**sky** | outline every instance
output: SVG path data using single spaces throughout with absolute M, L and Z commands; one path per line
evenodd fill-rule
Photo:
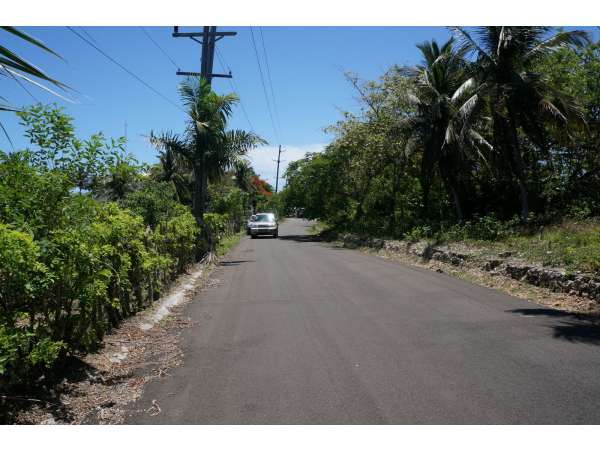
M 215 72 L 233 72 L 233 81 L 218 77 L 213 80 L 213 89 L 219 93 L 236 92 L 241 100 L 230 120 L 229 127 L 252 130 L 268 141 L 269 145 L 253 150 L 249 156 L 256 171 L 271 184 L 275 185 L 277 146 L 283 146 L 281 174 L 289 162 L 300 158 L 307 152 L 321 151 L 332 138 L 323 129 L 340 119 L 340 110 L 351 110 L 358 105 L 354 90 L 342 74 L 349 70 L 364 79 L 375 79 L 393 65 L 413 65 L 421 61 L 415 44 L 432 39 L 443 41 L 450 37 L 449 31 L 441 27 L 219 27 L 219 31 L 235 31 L 238 35 L 218 40 L 214 68 Z M 146 137 L 151 131 L 184 131 L 185 114 L 176 106 L 180 104 L 177 88 L 183 78 L 175 74 L 176 70 L 199 71 L 201 46 L 188 38 L 173 38 L 171 27 L 71 27 L 78 33 L 93 43 L 162 95 L 158 95 L 89 45 L 67 27 L 23 27 L 22 30 L 41 40 L 64 59 L 58 59 L 0 30 L 1 43 L 73 89 L 68 95 L 74 103 L 67 102 L 28 84 L 29 94 L 12 79 L 0 76 L 0 94 L 13 105 L 21 107 L 37 102 L 59 104 L 75 119 L 76 133 L 81 139 L 99 131 L 111 138 L 128 134 L 127 150 L 141 161 L 151 163 L 156 162 L 157 152 L 148 143 Z M 16 149 L 26 147 L 23 130 L 14 114 L 4 113 L 0 119 L 10 135 Z M 0 134 L 0 149 L 10 150 L 10 143 Z M 199 31 L 200 27 L 182 27 L 179 31 Z M 260 81 L 259 60 L 265 85 Z M 267 100 L 271 106 L 270 115 Z

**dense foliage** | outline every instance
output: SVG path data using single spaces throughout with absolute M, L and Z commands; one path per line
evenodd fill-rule
M 186 131 L 182 134 L 168 132 L 158 135 L 151 133 L 151 142 L 162 152 L 161 159 L 165 173 L 179 188 L 179 195 L 183 196 L 183 185 L 186 179 L 192 181 L 185 191 L 190 192 L 192 212 L 202 231 L 203 237 L 208 245 L 208 251 L 212 254 L 215 248 L 215 240 L 210 227 L 204 220 L 208 199 L 209 183 L 223 178 L 225 172 L 244 163 L 243 158 L 249 150 L 265 141 L 254 133 L 241 130 L 227 130 L 227 121 L 232 112 L 232 108 L 239 100 L 235 94 L 219 95 L 212 91 L 210 85 L 203 79 L 189 78 L 180 85 L 180 96 L 187 113 Z
M 338 229 L 387 236 L 430 235 L 458 224 L 496 224 L 499 229 L 523 224 L 556 222 L 567 216 L 580 219 L 600 215 L 600 44 L 590 42 L 583 32 L 565 32 L 547 27 L 482 27 L 472 31 L 454 28 L 455 37 L 442 45 L 432 41 L 418 45 L 423 55 L 423 63 L 416 67 L 392 67 L 376 81 L 364 82 L 347 75 L 359 96 L 360 112 L 345 112 L 343 118 L 329 129 L 335 136 L 323 153 L 312 154 L 290 164 L 286 173 L 287 184 L 282 196 L 287 212 L 302 210 L 305 217 L 322 219 Z
M 84 140 L 76 136 L 72 119 L 55 106 L 35 105 L 18 113 L 31 149 L 0 153 L 0 385 L 26 382 L 45 373 L 67 356 L 95 349 L 106 332 L 125 318 L 148 306 L 178 274 L 207 254 L 220 240 L 240 231 L 249 214 L 256 191 L 251 181 L 255 174 L 250 165 L 240 157 L 245 151 L 243 139 L 258 143 L 258 138 L 223 132 L 224 122 L 218 124 L 223 135 L 216 139 L 219 150 L 207 144 L 202 162 L 207 173 L 201 218 L 194 217 L 191 205 L 199 203 L 194 190 L 197 174 L 193 169 L 196 160 L 187 153 L 173 153 L 171 148 L 163 148 L 158 163 L 152 166 L 139 163 L 124 150 L 125 139 L 108 139 L 98 133 Z M 213 100 L 215 93 L 204 90 L 201 94 Z M 208 229 L 211 243 L 202 231 L 202 225 Z

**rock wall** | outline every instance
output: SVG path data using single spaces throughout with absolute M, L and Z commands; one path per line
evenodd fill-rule
M 467 264 L 485 271 L 519 280 L 533 285 L 550 289 L 555 292 L 562 292 L 600 300 L 600 274 L 590 274 L 578 272 L 568 273 L 563 269 L 549 268 L 521 263 L 509 258 L 513 255 L 509 252 L 500 255 L 495 259 L 479 259 L 472 255 L 462 254 L 439 248 L 422 241 L 413 243 L 404 241 L 388 240 L 369 238 L 362 238 L 356 235 L 344 234 L 337 237 L 345 247 L 351 248 L 366 247 L 398 253 L 403 253 L 419 257 L 425 260 L 436 260 L 456 266 Z

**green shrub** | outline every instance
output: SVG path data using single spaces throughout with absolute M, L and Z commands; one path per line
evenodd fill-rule
M 116 203 L 102 203 L 85 194 L 78 194 L 58 186 L 48 185 L 48 178 L 22 160 L 8 158 L 0 163 L 0 172 L 15 175 L 0 178 L 0 200 L 3 212 L 1 219 L 11 224 L 0 224 L 0 360 L 0 376 L 10 383 L 23 382 L 51 366 L 65 354 L 95 349 L 105 333 L 122 319 L 138 311 L 157 298 L 163 287 L 194 260 L 199 230 L 188 208 L 162 196 L 156 188 L 128 198 L 130 209 L 124 209 Z M 222 222 L 217 229 L 222 232 Z M 25 189 L 24 193 L 13 190 Z
M 404 239 L 405 239 L 411 242 L 416 242 L 431 237 L 432 231 L 431 227 L 427 225 L 419 226 L 413 228 L 404 235 Z
M 224 214 L 228 214 L 232 227 L 235 232 L 239 232 L 246 221 L 248 213 L 249 194 L 235 187 L 225 186 L 211 186 L 209 194 L 211 201 L 209 209 L 211 213 Z
M 214 238 L 217 243 L 225 236 L 231 233 L 232 231 L 230 228 L 230 217 L 228 214 L 210 213 L 204 213 L 204 220 L 210 229 L 212 234 Z
M 65 344 L 60 340 L 53 339 L 46 329 L 37 326 L 37 317 L 44 312 L 40 309 L 39 298 L 53 278 L 46 266 L 39 261 L 40 249 L 29 234 L 10 229 L 7 225 L 0 223 L 0 302 L 2 309 L 0 315 L 0 376 L 5 375 L 17 380 L 23 379 L 31 375 L 38 368 L 51 366 L 58 357 Z
M 194 262 L 200 233 L 199 228 L 192 214 L 188 210 L 169 219 L 160 230 L 162 239 L 161 246 L 174 258 L 176 271 L 180 272 L 184 270 L 186 266 Z

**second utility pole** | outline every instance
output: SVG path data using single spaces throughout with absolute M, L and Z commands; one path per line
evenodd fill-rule
M 280 158 L 282 150 L 281 149 L 281 145 L 279 145 L 278 156 L 277 161 L 276 159 L 277 164 L 276 179 L 275 193 L 276 192 L 277 194 L 278 190 L 279 173 L 279 169 L 281 160 Z

